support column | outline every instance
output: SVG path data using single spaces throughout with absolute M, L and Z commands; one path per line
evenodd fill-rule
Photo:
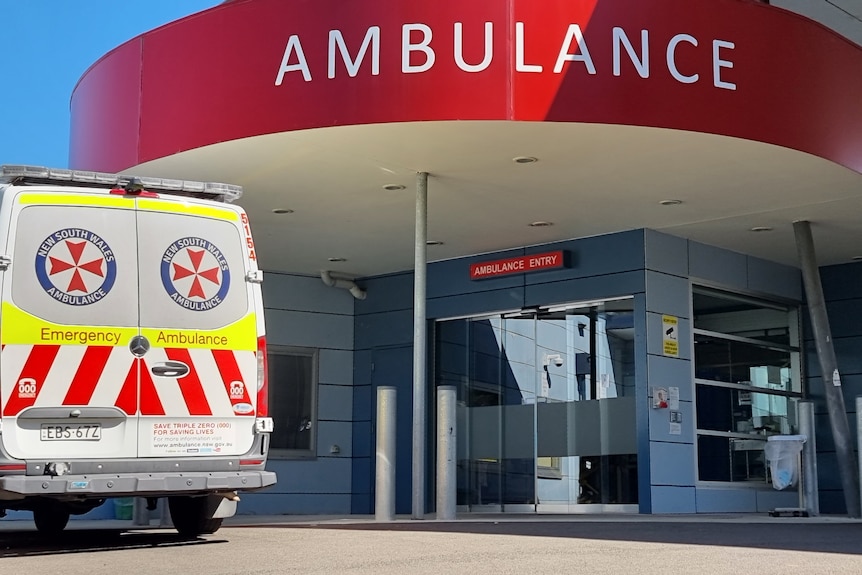
M 425 485 L 426 435 L 427 431 L 426 420 L 426 392 L 427 356 L 426 327 L 427 207 L 428 172 L 419 172 L 417 176 L 417 190 L 415 212 L 414 281 L 413 394 L 412 459 L 412 519 L 423 519 L 425 512 Z
M 457 443 L 456 416 L 457 395 L 456 386 L 439 386 L 437 390 L 437 463 L 436 486 L 436 519 L 441 520 L 454 520 L 456 516 L 457 494 L 456 485 Z
M 793 225 L 814 338 L 824 386 L 831 428 L 835 445 L 838 466 L 848 517 L 860 517 L 860 497 L 856 465 L 841 384 L 821 282 L 810 225 L 809 221 L 795 221 Z
M 375 474 L 375 521 L 393 521 L 395 517 L 395 484 L 396 462 L 396 419 L 397 391 L 395 387 L 387 386 L 380 386 L 377 391 L 377 431 L 375 459 L 376 463 Z

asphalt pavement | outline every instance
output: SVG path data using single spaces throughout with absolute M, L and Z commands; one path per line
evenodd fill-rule
M 794 518 L 756 514 L 730 515 L 665 516 L 569 515 L 552 516 L 470 515 L 448 522 L 400 518 L 392 522 L 377 522 L 371 517 L 238 516 L 228 520 L 216 534 L 188 540 L 169 530 L 156 527 L 133 529 L 129 522 L 103 521 L 71 521 L 69 530 L 55 542 L 38 537 L 29 521 L 0 521 L 0 564 L 6 573 L 47 572 L 94 575 L 181 574 L 354 574 L 361 575 L 446 574 L 489 575 L 549 573 L 617 574 L 790 575 L 794 573 L 862 574 L 862 522 L 840 517 Z

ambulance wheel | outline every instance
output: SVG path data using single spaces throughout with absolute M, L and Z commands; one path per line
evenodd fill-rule
M 222 518 L 213 518 L 207 497 L 173 496 L 168 498 L 168 502 L 170 513 L 174 526 L 181 535 L 192 537 L 204 534 L 213 534 L 222 526 Z
M 68 523 L 70 516 L 70 511 L 68 507 L 60 503 L 51 502 L 41 505 L 33 510 L 35 526 L 40 534 L 47 535 L 56 535 L 62 532 Z

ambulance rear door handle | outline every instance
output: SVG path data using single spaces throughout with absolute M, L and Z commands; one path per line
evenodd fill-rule
M 159 363 L 152 366 L 151 371 L 155 376 L 162 377 L 169 377 L 176 378 L 183 377 L 189 373 L 190 369 L 186 364 L 176 361 L 166 361 L 168 362 Z
M 0 255 L 0 271 L 5 271 L 11 266 L 12 262 L 12 258 L 7 255 Z

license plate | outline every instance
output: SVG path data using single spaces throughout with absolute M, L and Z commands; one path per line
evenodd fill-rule
M 41 424 L 40 439 L 43 441 L 99 441 L 101 438 L 101 424 L 97 423 L 93 424 L 73 424 L 69 425 Z

